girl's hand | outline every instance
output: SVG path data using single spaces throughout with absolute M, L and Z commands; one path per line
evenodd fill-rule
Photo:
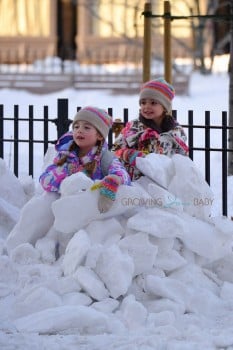
M 91 189 L 92 190 L 100 189 L 100 195 L 98 203 L 98 208 L 101 213 L 104 213 L 108 211 L 112 206 L 116 198 L 116 194 L 119 186 L 121 183 L 121 179 L 119 176 L 115 175 L 107 175 L 100 181 L 92 186 Z

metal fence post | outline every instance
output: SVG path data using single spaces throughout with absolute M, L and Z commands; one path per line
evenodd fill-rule
M 33 178 L 34 172 L 33 173 L 34 150 L 34 141 L 33 143 L 34 137 L 33 119 L 34 117 L 34 107 L 33 105 L 29 105 L 29 141 L 28 145 L 29 163 L 29 176 L 30 174 Z
M 109 131 L 108 136 L 108 148 L 111 149 L 112 147 L 113 142 L 113 138 L 112 127 Z M 112 118 L 113 114 L 113 110 L 112 108 L 108 108 L 108 113 Z
M 4 134 L 3 130 L 4 126 L 4 106 L 2 105 L 0 105 L 0 158 L 3 158 L 4 152 L 4 142 L 3 138 Z
M 69 125 L 70 125 L 72 121 L 68 119 L 68 99 L 58 99 L 57 102 L 57 119 L 54 120 L 55 125 L 56 123 L 57 129 L 57 133 L 59 139 L 64 133 L 66 133 L 69 129 Z
M 224 112 L 223 110 L 222 115 L 222 212 L 223 216 L 227 216 L 228 207 L 227 198 L 227 172 L 227 132 L 227 112 Z
M 193 150 L 194 144 L 193 126 L 193 112 L 194 111 L 190 110 L 188 112 L 188 134 L 189 150 L 189 156 L 192 161 L 194 158 Z
M 48 147 L 49 143 L 48 139 L 49 141 L 49 130 L 48 121 L 49 117 L 48 110 L 48 106 L 44 106 L 44 115 L 43 113 L 44 121 L 44 128 L 43 132 L 44 138 L 44 155 L 46 154 Z
M 16 177 L 18 177 L 19 159 L 19 107 L 18 105 L 14 105 L 14 173 Z
M 210 186 L 210 111 L 205 111 L 205 179 Z

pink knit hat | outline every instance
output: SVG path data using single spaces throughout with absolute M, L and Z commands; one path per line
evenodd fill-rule
M 110 127 L 111 129 L 112 123 L 112 117 L 104 110 L 97 107 L 89 106 L 88 106 L 79 110 L 75 116 L 72 125 L 73 128 L 77 121 L 86 121 L 93 125 L 100 133 L 105 139 L 107 138 Z
M 152 80 L 145 83 L 141 87 L 139 100 L 146 99 L 146 98 L 155 100 L 164 106 L 164 107 L 168 113 L 171 113 L 172 107 L 172 101 L 175 95 L 175 92 L 174 87 L 162 78 L 157 78 L 159 79 Z

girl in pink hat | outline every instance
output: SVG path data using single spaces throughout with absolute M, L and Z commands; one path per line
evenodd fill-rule
M 162 78 L 158 79 L 149 81 L 143 84 L 140 93 L 139 100 L 140 110 L 139 119 L 136 119 L 129 122 L 127 124 L 115 141 L 113 148 L 114 151 L 126 168 L 132 180 L 135 180 L 141 176 L 141 174 L 136 167 L 136 157 L 143 157 L 149 153 L 157 153 L 171 156 L 178 153 L 184 155 L 188 155 L 188 147 L 186 144 L 186 136 L 183 129 L 172 116 L 172 101 L 175 95 L 174 87 Z

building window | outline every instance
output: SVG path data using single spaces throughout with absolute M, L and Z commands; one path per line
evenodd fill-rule
M 86 6 L 92 18 L 92 34 L 102 37 L 119 37 L 126 36 L 130 38 L 134 38 L 138 36 L 142 36 L 143 32 L 143 16 L 140 20 L 140 16 L 143 10 L 144 2 L 143 0 L 139 1 L 131 0 L 111 0 L 113 1 L 105 0 L 97 0 L 89 2 Z
M 32 37 L 40 36 L 45 37 L 49 36 L 50 20 L 50 0 L 0 0 L 0 36 L 34 36 Z

